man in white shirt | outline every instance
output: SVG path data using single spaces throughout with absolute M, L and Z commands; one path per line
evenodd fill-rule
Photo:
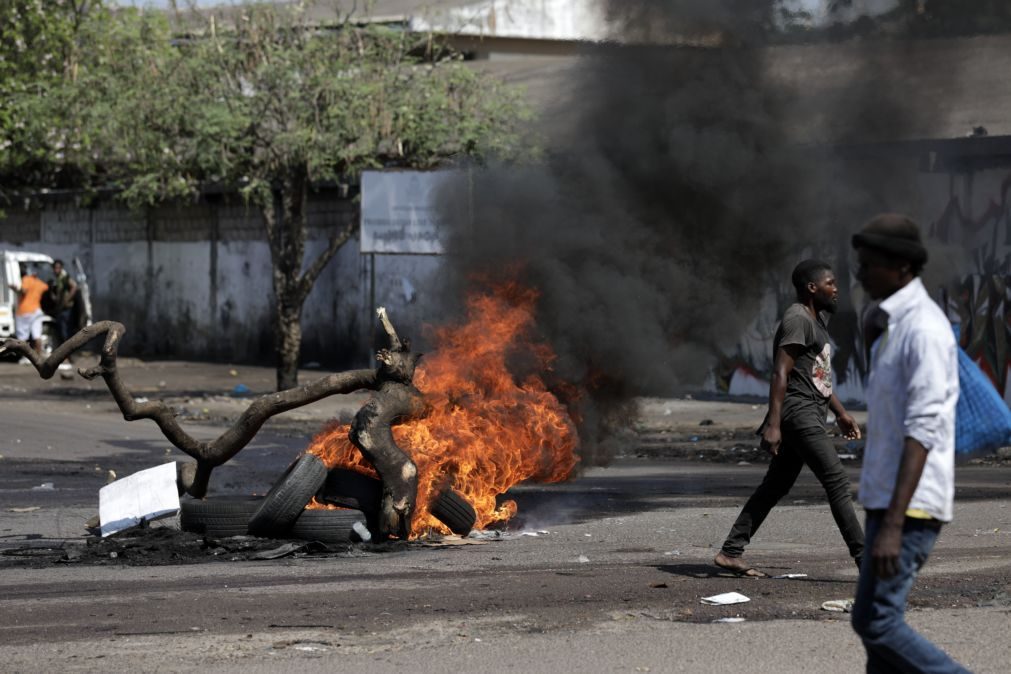
M 868 512 L 865 530 L 867 553 L 863 560 L 851 622 L 867 651 L 867 672 L 967 672 L 963 667 L 905 623 L 904 614 L 907 597 L 916 575 L 931 551 L 943 523 L 951 521 L 953 512 L 955 407 L 958 399 L 958 374 L 956 345 L 950 323 L 917 277 L 928 259 L 917 225 L 904 215 L 884 214 L 873 218 L 852 240 L 859 259 L 858 278 L 871 299 L 879 302 L 865 320 L 865 342 L 869 347 L 870 371 L 866 391 L 868 411 L 867 434 L 858 498 Z

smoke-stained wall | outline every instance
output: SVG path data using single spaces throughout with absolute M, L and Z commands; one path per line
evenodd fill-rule
M 894 208 L 908 213 L 921 225 L 931 256 L 922 279 L 934 297 L 947 310 L 950 320 L 960 326 L 961 346 L 974 358 L 1004 398 L 1011 404 L 1011 297 L 1008 293 L 1011 276 L 1011 167 L 965 172 L 925 173 L 911 160 L 904 170 L 915 189 L 893 197 Z M 772 364 L 772 341 L 779 318 L 793 298 L 793 290 L 782 284 L 769 290 L 760 313 L 742 334 L 741 341 L 717 363 L 710 385 L 713 389 L 734 395 L 766 396 Z M 835 262 L 841 286 L 849 288 L 849 303 L 830 325 L 837 357 L 834 362 L 839 397 L 860 402 L 863 398 L 863 379 L 866 369 L 860 355 L 864 346 L 852 326 L 842 325 L 863 302 L 859 285 L 852 274 L 848 248 L 843 247 Z

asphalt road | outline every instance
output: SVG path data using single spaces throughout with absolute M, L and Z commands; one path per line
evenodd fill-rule
M 771 574 L 802 573 L 799 579 L 744 579 L 720 574 L 709 562 L 744 500 L 764 472 L 764 464 L 675 460 L 623 458 L 560 485 L 527 485 L 513 490 L 521 511 L 512 528 L 500 537 L 427 545 L 347 546 L 297 557 L 252 562 L 222 546 L 173 550 L 174 521 L 162 521 L 136 538 L 141 544 L 116 557 L 65 555 L 71 549 L 103 553 L 105 544 L 88 543 L 82 524 L 97 508 L 97 492 L 113 470 L 120 476 L 179 456 L 149 422 L 125 423 L 100 391 L 61 381 L 36 382 L 16 365 L 0 365 L 0 660 L 2 671 L 276 671 L 296 667 L 301 671 L 630 672 L 861 672 L 864 654 L 844 615 L 821 610 L 823 601 L 852 597 L 856 575 L 817 484 L 807 471 L 786 501 L 772 513 L 748 553 L 753 562 Z M 1011 467 L 1000 465 L 959 467 L 955 523 L 947 527 L 912 596 L 910 621 L 976 672 L 1005 672 L 1009 670 L 1011 614 Z M 144 392 L 174 396 L 197 410 L 187 428 L 209 438 L 222 430 L 211 403 L 225 409 L 231 402 L 199 396 L 230 389 L 231 371 L 172 364 L 161 369 L 138 365 L 130 374 Z M 214 477 L 216 493 L 260 492 L 304 446 L 307 439 L 281 424 L 268 430 Z M 720 427 L 746 427 L 757 413 L 751 406 L 652 401 L 656 416 L 704 415 Z M 700 598 L 730 591 L 749 596 L 749 603 L 720 607 L 700 605 Z M 349 403 L 335 401 L 321 416 L 343 414 Z M 243 380 L 257 382 L 264 372 L 241 373 Z M 744 622 L 713 622 L 731 616 Z

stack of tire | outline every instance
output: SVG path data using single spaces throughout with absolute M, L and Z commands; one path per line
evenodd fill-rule
M 338 469 L 328 472 L 322 460 L 311 454 L 305 454 L 292 464 L 264 497 L 223 497 L 200 500 L 186 500 L 181 503 L 180 523 L 183 530 L 217 538 L 241 535 L 312 540 L 327 543 L 367 541 L 377 532 L 377 522 L 382 495 L 382 485 L 380 481 L 349 470 Z M 456 491 L 447 488 L 437 496 L 431 510 L 432 514 L 458 535 L 468 535 L 476 520 L 476 514 L 472 506 Z M 336 505 L 337 509 L 305 509 L 314 496 L 321 502 Z

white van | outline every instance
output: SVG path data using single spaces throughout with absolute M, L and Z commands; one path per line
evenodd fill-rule
M 9 251 L 0 251 L 0 341 L 15 336 L 15 323 L 14 319 L 18 300 L 17 291 L 10 288 L 20 289 L 22 276 L 32 267 L 41 279 L 48 282 L 52 279 L 52 268 L 53 258 L 45 254 L 22 251 Z M 79 309 L 81 313 L 80 325 L 91 325 L 91 308 L 86 277 L 79 261 L 76 257 L 73 262 L 76 272 L 74 276 L 79 288 Z M 44 316 L 43 349 L 47 354 L 54 345 L 55 329 L 50 316 Z

